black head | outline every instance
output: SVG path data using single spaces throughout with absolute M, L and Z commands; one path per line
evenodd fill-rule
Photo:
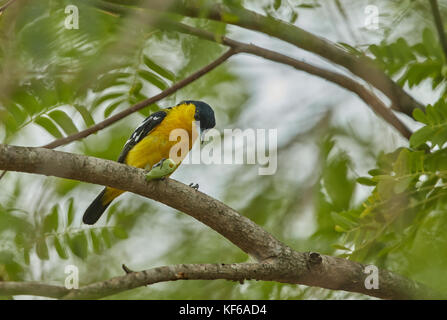
M 184 101 L 181 103 L 194 104 L 196 108 L 196 109 L 194 117 L 196 121 L 200 121 L 200 131 L 203 132 L 208 129 L 210 129 L 214 127 L 216 123 L 215 122 L 215 118 L 213 109 L 206 103 L 201 101 L 195 101 L 191 100 L 189 101 Z

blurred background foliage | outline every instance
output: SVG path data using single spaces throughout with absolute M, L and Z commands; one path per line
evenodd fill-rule
M 446 66 L 427 0 L 388 1 L 246 0 L 224 2 L 243 6 L 269 16 L 287 21 L 338 43 L 353 54 L 370 56 L 395 81 L 428 107 L 425 111 L 417 110 L 413 119 L 400 116 L 415 132 L 409 143 L 379 119 L 356 97 L 331 84 L 288 67 L 245 55 L 234 57 L 210 73 L 169 97 L 87 138 L 58 149 L 114 160 L 133 130 L 149 113 L 187 99 L 205 100 L 216 110 L 217 128 L 278 128 L 278 170 L 274 176 L 259 176 L 255 165 L 183 165 L 173 177 L 186 183 L 198 182 L 202 191 L 221 200 L 252 220 L 295 249 L 341 256 L 386 268 L 446 292 L 447 282 L 443 272 L 447 267 L 446 202 L 447 142 Z M 0 142 L 19 145 L 38 146 L 86 128 L 170 86 L 216 58 L 226 49 L 221 45 L 190 36 L 151 27 L 132 14 L 121 16 L 96 8 L 85 1 L 44 0 L 36 1 L 22 0 L 9 7 L 0 17 Z M 190 217 L 155 202 L 130 194 L 121 195 L 97 225 L 90 227 L 81 224 L 82 213 L 101 187 L 74 181 L 9 172 L 0 182 L 0 280 L 21 281 L 37 280 L 63 285 L 65 265 L 73 264 L 79 267 L 81 285 L 123 274 L 121 263 L 135 270 L 176 263 L 226 263 L 251 261 L 248 256 L 221 236 Z M 366 298 L 360 295 L 278 283 L 249 281 L 242 284 L 218 280 L 162 283 L 121 293 L 110 298 L 133 299 L 316 299 Z M 258 43 L 295 57 L 307 59 L 329 69 L 334 66 L 288 45 L 262 35 L 219 23 L 176 16 L 177 20 L 243 41 Z M 71 30 L 64 28 L 65 6 L 78 5 L 80 29 Z M 364 26 L 365 7 L 372 4 L 379 8 L 379 29 L 371 30 Z M 439 1 L 442 14 L 447 12 L 447 1 Z

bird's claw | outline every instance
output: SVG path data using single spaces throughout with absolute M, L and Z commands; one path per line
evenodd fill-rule
M 196 183 L 197 184 L 191 183 L 190 182 L 189 186 L 196 190 L 200 189 L 199 188 L 199 185 Z

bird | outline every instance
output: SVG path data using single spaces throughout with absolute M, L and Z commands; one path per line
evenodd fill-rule
M 146 118 L 135 130 L 125 144 L 117 161 L 138 168 L 149 169 L 157 165 L 162 161 L 169 158 L 171 149 L 178 141 L 170 141 L 170 135 L 173 130 L 178 129 L 183 129 L 189 134 L 189 141 L 188 152 L 190 151 L 195 140 L 200 135 L 202 141 L 205 132 L 215 126 L 215 117 L 213 109 L 206 103 L 202 101 L 190 100 L 185 100 L 174 106 L 153 113 Z M 93 201 L 86 210 L 83 216 L 83 222 L 90 225 L 95 224 L 113 200 L 126 191 L 109 187 L 105 187 L 102 191 Z M 187 154 L 183 154 L 177 159 L 176 163 L 177 168 Z M 196 120 L 201 124 L 197 129 Z

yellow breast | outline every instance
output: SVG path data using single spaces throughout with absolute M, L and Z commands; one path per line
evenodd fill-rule
M 170 135 L 177 132 L 172 130 L 179 129 L 184 130 L 183 132 L 187 133 L 189 138 L 186 147 L 188 151 L 190 150 L 197 137 L 197 131 L 194 122 L 195 106 L 192 104 L 183 104 L 166 110 L 167 114 L 163 120 L 153 131 L 130 150 L 125 160 L 126 164 L 140 168 L 151 167 L 162 159 L 170 157 L 170 152 L 174 145 L 178 144 L 178 141 L 170 141 Z M 182 157 L 177 162 L 178 165 L 186 155 L 182 153 Z

